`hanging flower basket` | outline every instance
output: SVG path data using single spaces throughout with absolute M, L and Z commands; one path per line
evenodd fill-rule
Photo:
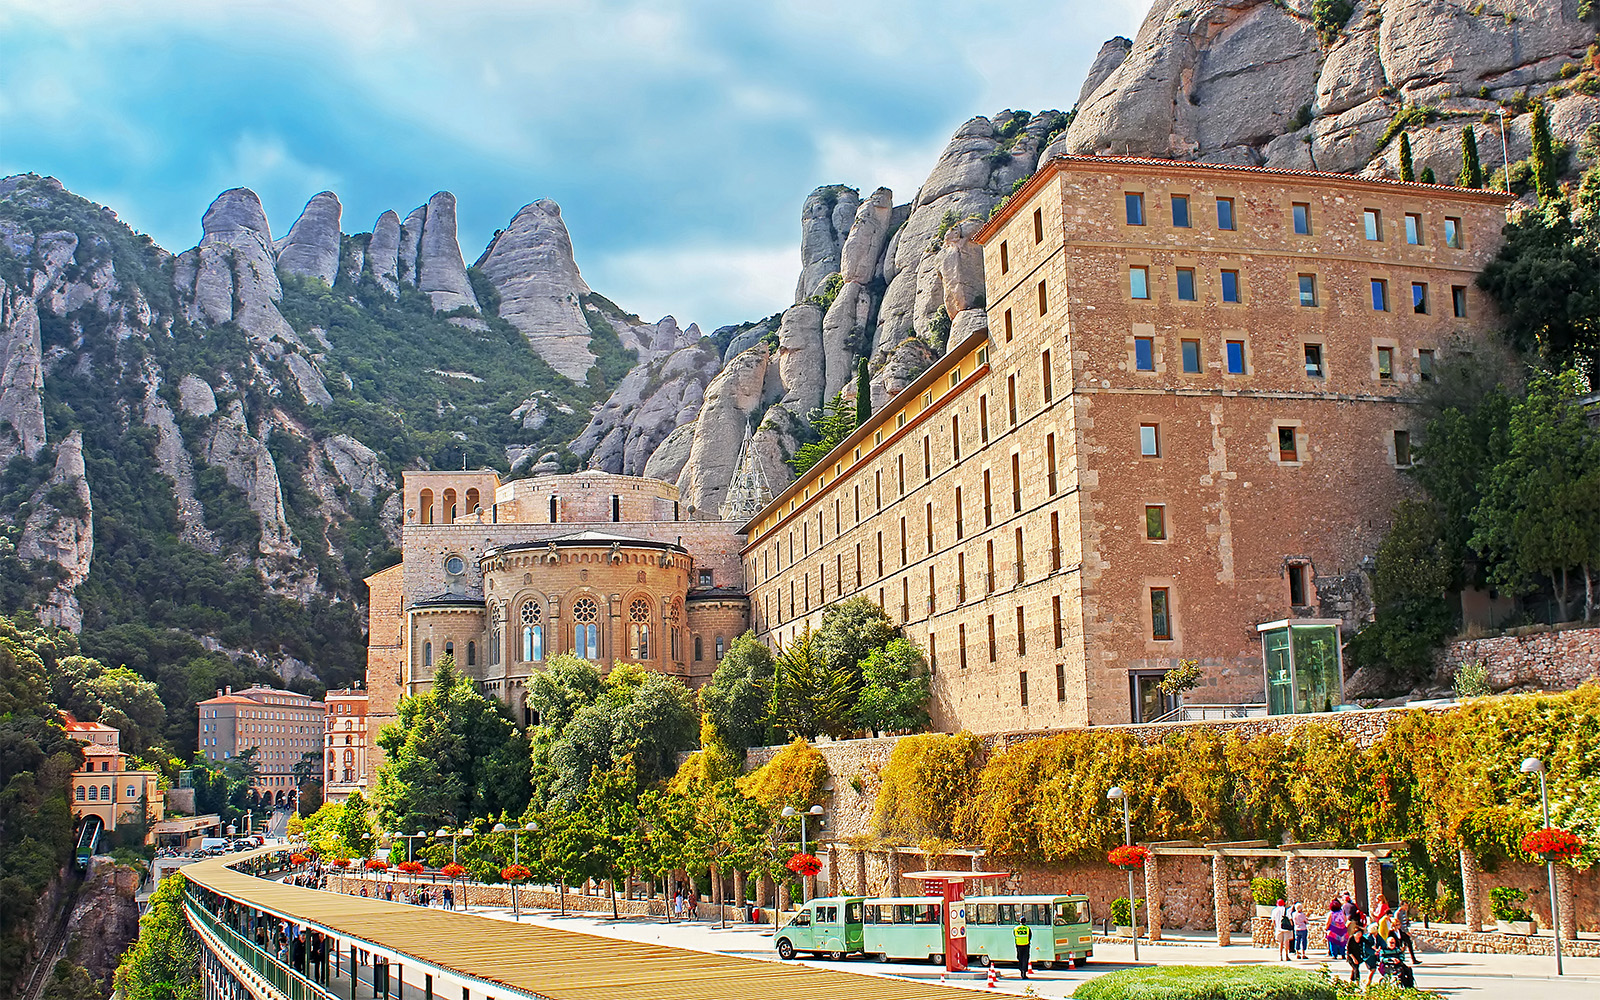
M 453 880 L 458 879 L 465 875 L 467 870 L 465 867 L 457 863 L 453 863 L 445 865 L 441 869 L 441 874 L 445 877 Z
M 397 870 L 406 874 L 415 876 L 423 873 L 425 867 L 422 863 L 415 861 L 407 861 L 401 863 L 396 866 Z
M 1582 852 L 1583 841 L 1571 832 L 1558 828 L 1551 827 L 1535 830 L 1525 835 L 1520 842 L 1521 849 L 1526 853 L 1539 856 L 1548 862 L 1565 861 L 1569 862 L 1577 859 Z
M 386 861 L 379 859 L 370 859 L 365 862 L 365 868 L 370 871 L 381 872 L 386 871 L 389 867 Z
M 815 876 L 821 871 L 822 865 L 820 861 L 814 854 L 796 852 L 784 865 L 791 871 L 803 877 Z
M 1110 851 L 1108 855 L 1108 862 L 1121 869 L 1130 869 L 1143 867 L 1150 853 L 1146 847 L 1138 845 L 1121 845 Z
M 525 866 L 518 864 L 501 869 L 501 876 L 504 881 L 513 884 L 528 880 L 531 876 L 531 871 Z
M 330 863 L 332 867 L 340 869 L 348 868 L 351 864 L 351 859 L 340 857 L 332 859 Z
M 306 855 L 299 853 L 291 854 L 290 860 L 291 864 L 296 866 L 303 865 L 307 862 L 308 859 Z

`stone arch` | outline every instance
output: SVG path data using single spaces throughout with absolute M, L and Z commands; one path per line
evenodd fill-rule
M 454 523 L 459 514 L 457 498 L 458 494 L 454 488 L 447 488 L 443 494 L 443 500 L 444 514 L 443 523 Z
M 434 511 L 434 492 L 430 489 L 423 489 L 420 494 L 419 503 L 419 511 L 421 523 L 426 525 L 434 523 L 435 516 Z
M 465 500 L 466 512 L 470 514 L 476 512 L 481 506 L 481 495 L 478 489 L 475 487 L 467 490 L 465 494 Z
M 655 612 L 648 594 L 638 593 L 630 595 L 624 604 L 628 634 L 628 658 L 637 661 L 648 661 L 656 658 L 652 643 L 655 633 Z

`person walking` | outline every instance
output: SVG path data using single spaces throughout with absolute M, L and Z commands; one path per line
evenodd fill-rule
M 1030 962 L 1031 940 L 1031 929 L 1024 923 L 1018 922 L 1013 931 L 1014 940 L 1017 951 L 1017 959 L 1021 978 L 1027 979 Z
M 1271 922 L 1278 945 L 1279 961 L 1287 961 L 1290 957 L 1290 952 L 1293 936 L 1293 923 L 1284 900 L 1279 898 L 1271 912 Z
M 452 887 L 446 886 L 442 891 L 443 908 L 447 910 L 454 910 L 454 895 Z
M 1409 934 L 1409 928 L 1411 921 L 1408 902 L 1402 899 L 1394 915 L 1394 928 L 1401 946 L 1409 950 L 1412 964 L 1421 964 L 1416 954 L 1413 937 Z
M 1359 984 L 1365 938 L 1365 927 L 1358 915 L 1349 920 L 1346 940 L 1345 957 L 1350 969 L 1350 981 L 1355 984 Z
M 1337 898 L 1330 902 L 1330 908 L 1325 925 L 1329 959 L 1338 959 L 1344 957 L 1346 936 L 1349 927 L 1340 902 Z
M 1309 922 L 1309 915 L 1304 905 L 1297 902 L 1294 906 L 1291 914 L 1294 930 L 1294 951 L 1297 958 L 1304 961 L 1307 957 Z

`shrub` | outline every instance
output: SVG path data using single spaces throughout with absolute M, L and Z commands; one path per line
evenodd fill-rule
M 1123 927 L 1132 926 L 1132 906 L 1130 900 L 1124 896 L 1114 899 L 1109 910 L 1113 922 L 1116 926 Z
M 917 842 L 926 837 L 955 839 L 954 823 L 961 804 L 968 796 L 982 748 L 981 741 L 969 732 L 952 735 L 930 733 L 906 737 L 897 742 L 882 773 L 882 786 L 877 796 L 873 820 L 874 831 L 880 836 Z
M 1519 905 L 1527 900 L 1527 893 L 1515 887 L 1493 887 L 1490 891 L 1492 914 L 1496 920 L 1509 921 L 1525 921 L 1530 919 L 1530 913 Z
M 1278 900 L 1285 898 L 1286 886 L 1285 880 L 1274 877 L 1258 877 L 1251 880 L 1252 897 L 1257 905 L 1268 906 L 1275 905 Z
M 1194 966 L 1166 966 L 1152 968 L 1119 970 L 1082 984 L 1071 994 L 1077 1000 L 1246 1000 L 1336 1000 L 1341 995 L 1332 980 L 1311 971 L 1270 967 L 1225 968 Z
M 1485 660 L 1483 658 L 1459 664 L 1454 674 L 1453 685 L 1455 696 L 1460 699 L 1488 696 L 1493 693 L 1488 678 L 1488 669 Z
M 1313 20 L 1326 41 L 1331 40 L 1348 21 L 1354 11 L 1354 5 L 1348 0 L 1313 0 Z

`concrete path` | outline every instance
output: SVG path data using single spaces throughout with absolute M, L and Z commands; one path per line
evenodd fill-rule
M 1600 958 L 1565 959 L 1566 976 L 1557 980 L 1552 958 L 1450 953 L 1425 953 L 1416 969 L 1419 986 L 1456 998 L 1474 1000 L 1521 995 L 1542 1000 L 1593 1000 L 1600 995 Z M 667 924 L 658 918 L 626 918 L 616 921 L 588 914 L 563 916 L 551 911 L 524 912 L 521 919 L 599 936 L 775 961 L 772 927 L 757 928 L 747 924 L 730 924 L 726 931 L 706 922 Z M 1073 970 L 1039 970 L 1027 983 L 1019 979 L 1013 964 L 1002 964 L 999 992 L 1019 995 L 1030 985 L 1040 997 L 1068 997 L 1081 982 L 1117 969 L 1133 967 L 1131 945 L 1097 944 L 1089 967 Z M 1140 943 L 1140 965 L 1275 965 L 1274 951 L 1245 945 L 1203 947 L 1192 943 L 1168 945 Z M 805 964 L 863 974 L 939 981 L 941 969 L 924 963 L 899 962 L 885 963 L 854 959 L 842 963 L 804 958 Z M 985 990 L 983 970 L 975 968 L 970 979 L 950 978 L 949 983 Z M 510 920 L 509 910 L 473 908 L 486 917 Z M 1284 963 L 1315 971 L 1326 959 Z M 1343 961 L 1329 967 L 1349 975 Z

